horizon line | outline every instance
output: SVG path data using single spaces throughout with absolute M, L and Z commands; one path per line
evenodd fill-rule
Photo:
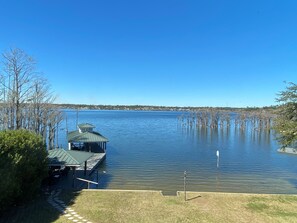
M 109 104 L 110 105 L 104 104 L 93 104 L 67 103 L 54 103 L 52 104 L 63 106 L 63 105 L 86 106 L 93 106 L 112 107 L 153 107 L 172 108 L 234 108 L 232 109 L 241 108 L 271 108 L 279 106 L 277 105 L 258 106 L 248 106 L 242 107 L 224 106 L 177 106 L 169 105 L 171 106 L 165 105 L 138 105 L 140 104 L 129 105 L 119 104 L 115 105 Z

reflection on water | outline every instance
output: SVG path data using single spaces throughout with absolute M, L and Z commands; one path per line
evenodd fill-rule
M 178 122 L 179 112 L 109 111 L 87 111 L 79 111 L 79 123 L 88 122 L 94 124 L 97 130 L 109 139 L 106 161 L 99 168 L 100 188 L 127 189 L 151 189 L 172 192 L 183 189 L 183 172 L 187 170 L 187 190 L 202 191 L 216 191 L 262 193 L 297 193 L 297 156 L 278 154 L 277 150 L 278 146 L 272 134 L 267 131 L 261 131 L 251 130 L 247 122 L 244 131 L 231 125 L 233 120 L 229 120 L 231 124 L 222 128 L 189 127 L 181 126 Z M 76 117 L 76 111 L 67 111 L 68 129 L 75 129 Z M 65 132 L 61 131 L 59 135 L 59 141 L 67 148 Z M 218 169 L 216 153 L 218 149 L 220 153 L 220 160 Z M 66 128 L 64 123 L 60 128 Z

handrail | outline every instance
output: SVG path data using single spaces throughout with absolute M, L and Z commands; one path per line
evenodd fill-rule
M 97 185 L 98 185 L 98 182 L 96 182 L 88 180 L 82 178 L 78 178 L 78 177 L 75 179 L 89 183 L 88 184 L 88 190 L 90 186 L 90 183 Z

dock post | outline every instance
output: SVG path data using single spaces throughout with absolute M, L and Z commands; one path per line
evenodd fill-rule
M 72 166 L 73 173 L 72 186 L 72 188 L 75 188 L 75 169 L 77 168 L 73 167 Z
M 85 161 L 84 170 L 84 176 L 86 176 L 87 166 L 87 161 Z
M 97 184 L 98 182 L 97 186 L 98 188 L 99 180 L 99 170 L 97 168 Z

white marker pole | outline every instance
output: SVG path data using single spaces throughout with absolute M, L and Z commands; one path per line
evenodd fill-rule
M 219 166 L 219 150 L 216 151 L 217 161 L 217 169 Z

